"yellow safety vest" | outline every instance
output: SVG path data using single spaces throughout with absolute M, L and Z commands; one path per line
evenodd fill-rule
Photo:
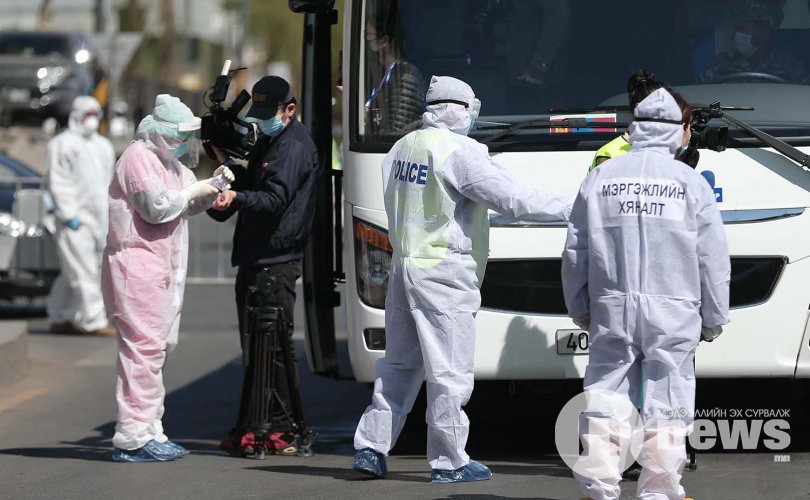
M 335 170 L 342 170 L 341 152 L 335 139 L 333 137 L 332 142 L 332 153 L 331 151 L 332 169 Z
M 630 143 L 626 141 L 622 135 L 621 135 L 603 146 L 596 152 L 594 159 L 589 169 L 589 171 L 593 170 L 601 163 L 607 159 L 617 157 L 625 154 L 630 151 Z

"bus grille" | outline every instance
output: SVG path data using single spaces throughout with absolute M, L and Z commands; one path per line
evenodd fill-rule
M 562 292 L 560 259 L 546 259 L 526 261 L 489 261 L 482 288 L 482 308 L 507 312 L 559 315 L 567 314 Z M 751 306 L 765 302 L 770 298 L 786 263 L 786 259 L 782 257 L 736 257 L 731 259 L 731 274 L 730 307 L 735 308 Z

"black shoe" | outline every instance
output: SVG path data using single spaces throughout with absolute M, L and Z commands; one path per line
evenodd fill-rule
M 634 481 L 638 481 L 642 468 L 642 466 L 635 461 L 622 475 L 622 480 Z

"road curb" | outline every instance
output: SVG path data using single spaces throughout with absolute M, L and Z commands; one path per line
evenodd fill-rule
M 26 322 L 20 321 L 0 321 L 0 386 L 10 383 L 20 378 L 23 374 L 28 364 L 28 354 L 27 345 L 28 327 Z

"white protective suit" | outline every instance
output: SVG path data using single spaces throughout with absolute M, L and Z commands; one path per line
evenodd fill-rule
M 194 174 L 174 157 L 178 142 L 177 124 L 196 123 L 199 129 L 199 119 L 175 97 L 159 94 L 153 114 L 144 118 L 138 128 L 137 140 L 130 144 L 118 161 L 109 190 L 110 225 L 103 261 L 102 278 L 105 302 L 118 334 L 118 377 L 116 395 L 118 410 L 114 447 L 126 450 L 138 449 L 153 439 L 166 442 L 161 419 L 165 393 L 162 376 L 166 356 L 177 344 L 187 266 L 188 244 L 187 217 L 202 212 L 211 206 L 219 191 L 205 181 L 196 181 Z
M 643 386 L 644 441 L 638 463 L 645 467 L 637 484 L 640 499 L 682 499 L 685 493 L 679 482 L 685 459 L 684 434 L 693 421 L 695 389 L 694 356 L 701 334 L 701 325 L 716 327 L 728 323 L 730 260 L 722 221 L 712 190 L 704 178 L 672 156 L 683 140 L 683 126 L 676 124 L 635 120 L 630 127 L 630 153 L 607 161 L 589 174 L 582 185 L 572 211 L 562 265 L 563 286 L 568 313 L 590 329 L 590 357 L 584 380 L 584 390 L 611 390 L 637 401 Z M 611 450 L 610 415 L 597 408 L 589 408 L 580 427 L 585 459 L 601 465 L 602 477 L 577 476 L 584 493 L 596 500 L 619 498 L 620 473 L 615 456 L 589 456 L 588 450 Z M 665 89 L 658 89 L 641 102 L 634 111 L 636 117 L 680 121 L 682 114 L 675 100 Z
M 108 223 L 107 191 L 115 162 L 115 154 L 111 141 L 95 132 L 102 111 L 95 98 L 88 96 L 81 96 L 74 99 L 69 119 L 69 128 L 49 141 L 47 148 L 47 175 L 48 187 L 55 206 L 55 237 L 60 264 L 60 273 L 53 285 L 46 304 L 50 324 L 68 323 L 78 330 L 92 332 L 104 328 L 108 323 L 101 291 L 100 270 Z M 67 225 L 70 220 L 79 227 L 72 229 Z
M 527 220 L 567 220 L 571 201 L 546 195 L 520 184 L 513 174 L 490 157 L 486 146 L 466 136 L 472 122 L 470 112 L 462 104 L 442 103 L 427 106 L 421 129 L 408 134 L 397 142 L 382 163 L 390 241 L 394 249 L 386 301 L 386 355 L 378 363 L 372 403 L 361 417 L 354 439 L 355 449 L 371 448 L 386 455 L 396 441 L 424 379 L 427 384 L 428 461 L 433 469 L 459 469 L 470 461 L 465 451 L 470 422 L 462 409 L 472 393 L 476 313 L 480 305 L 480 287 L 488 255 L 489 223 L 487 209 Z M 427 95 L 427 102 L 450 99 L 466 102 L 475 98 L 472 89 L 465 83 L 454 78 L 433 76 Z

